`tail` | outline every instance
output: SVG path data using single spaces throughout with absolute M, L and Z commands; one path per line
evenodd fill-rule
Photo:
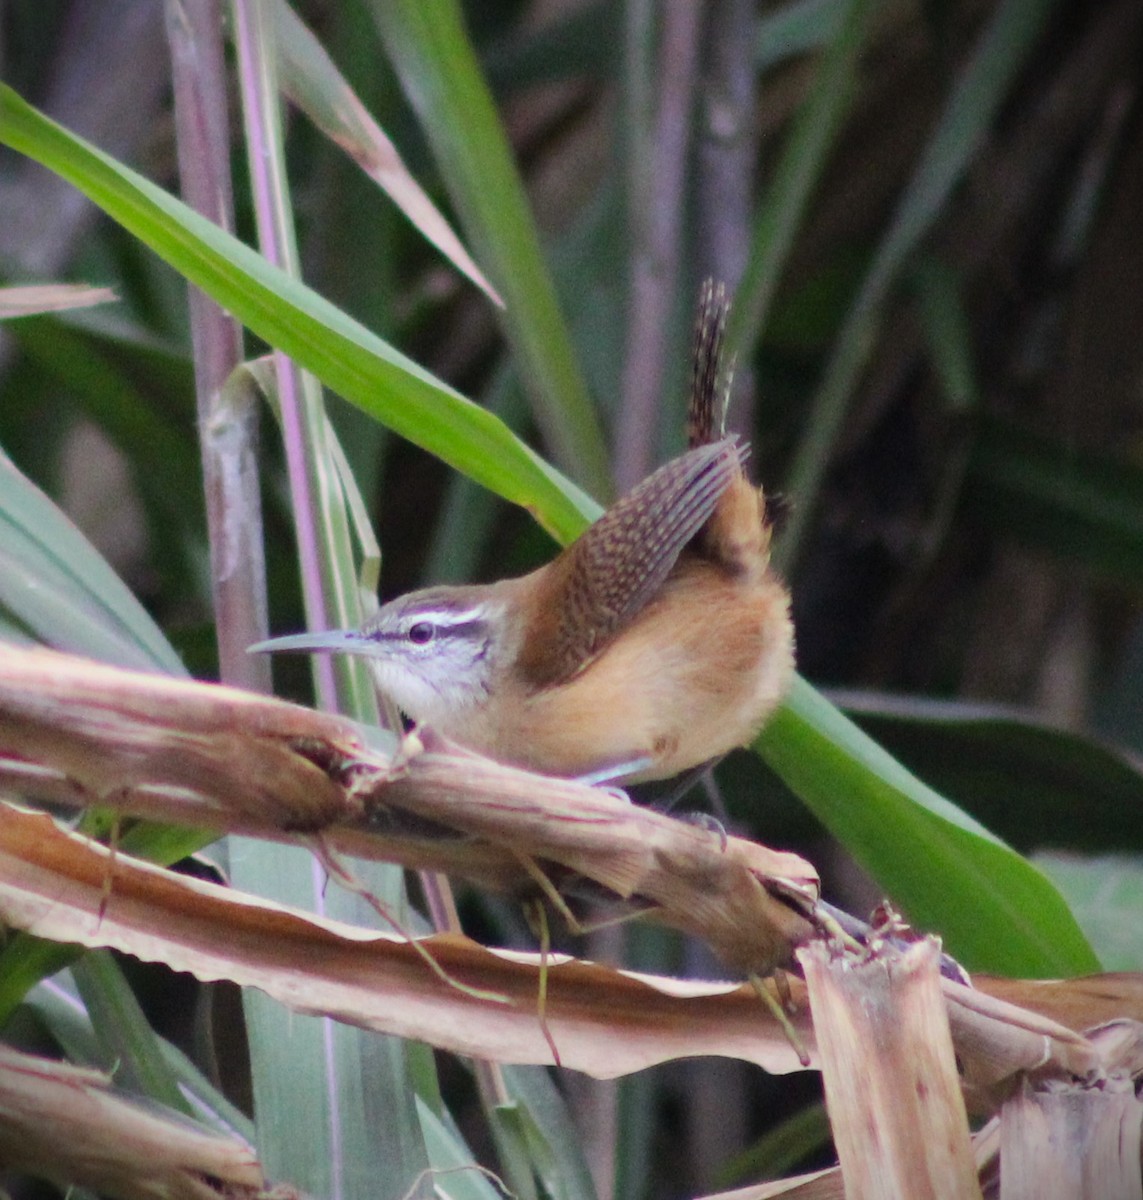
M 733 364 L 723 365 L 722 356 L 726 322 L 729 308 L 724 285 L 707 278 L 702 285 L 694 330 L 692 374 L 692 385 L 688 411 L 688 444 L 691 449 L 720 440 L 725 434 L 726 412 L 733 372 Z
M 722 494 L 714 512 L 694 540 L 693 547 L 735 575 L 757 576 L 767 569 L 772 531 L 785 506 L 780 499 L 770 499 L 748 482 L 744 471 L 740 469 L 737 479 Z M 691 449 L 716 442 L 725 436 L 726 413 L 733 374 L 733 362 L 723 363 L 725 330 L 729 308 L 724 285 L 709 279 L 703 282 L 695 324 L 691 392 L 688 411 L 688 441 Z M 745 459 L 748 449 L 739 452 L 740 463 Z

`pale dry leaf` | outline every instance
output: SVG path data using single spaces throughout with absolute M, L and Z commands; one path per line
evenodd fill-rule
M 0 1162 L 10 1170 L 24 1171 L 65 1186 L 82 1186 L 122 1200 L 236 1200 L 261 1193 L 265 1182 L 254 1151 L 236 1136 L 225 1136 L 199 1128 L 179 1115 L 123 1096 L 112 1089 L 109 1079 L 101 1073 L 28 1055 L 0 1044 Z
M 331 850 L 455 874 L 501 889 L 535 889 L 538 861 L 556 885 L 586 881 L 656 920 L 701 937 L 731 965 L 763 974 L 789 959 L 793 947 L 812 935 L 818 877 L 812 866 L 799 857 L 665 816 L 598 789 L 508 767 L 441 741 L 425 728 L 412 752 L 393 758 L 369 749 L 349 722 L 271 699 L 211 685 L 124 671 L 53 653 L 4 648 L 0 650 L 0 782 L 32 795 L 78 806 L 98 803 L 132 815 L 285 840 L 319 832 Z
M 402 161 L 395 146 L 367 110 L 318 41 L 285 3 L 268 6 L 268 12 L 274 22 L 281 53 L 281 86 L 286 95 L 386 193 L 426 239 L 502 308 L 504 302 L 472 259 L 462 242 Z
M 1063 980 L 1022 980 L 980 975 L 972 977 L 976 990 L 1018 1008 L 1033 1010 L 1042 1016 L 1074 1030 L 1088 1030 L 1123 1017 L 1143 1021 L 1143 973 L 1112 972 Z
M 464 937 L 437 934 L 421 944 L 454 979 L 501 994 L 509 1003 L 482 1001 L 442 981 L 400 936 L 319 918 L 129 858 L 62 829 L 50 817 L 0 804 L 0 922 L 38 936 L 88 947 L 108 947 L 187 971 L 204 981 L 223 979 L 258 988 L 300 1012 L 323 1014 L 379 1031 L 422 1040 L 448 1050 L 503 1062 L 550 1063 L 553 1057 L 537 1014 L 540 956 L 487 949 Z M 776 1023 L 747 986 L 726 982 L 681 981 L 620 971 L 553 955 L 548 961 L 547 1024 L 565 1066 L 608 1078 L 682 1056 L 718 1054 L 750 1060 L 774 1073 L 799 1069 L 796 1057 Z
M 116 301 L 118 298 L 114 291 L 108 288 L 89 285 L 58 283 L 54 284 L 20 285 L 0 288 L 0 320 L 87 307 Z
M 1018 1075 L 1042 1079 L 1092 1078 L 1107 1069 L 1099 1050 L 1089 1039 L 1030 1006 L 1022 1007 L 989 993 L 994 980 L 978 979 L 972 989 L 946 979 L 942 983 L 951 1028 L 962 1068 L 962 1082 L 968 1104 L 975 1112 L 991 1112 L 1006 1097 Z M 1129 1015 L 1132 1006 L 1126 1005 L 1119 1015 Z
M 615 902 L 704 938 L 731 963 L 763 972 L 815 934 L 816 874 L 805 860 L 733 837 L 726 839 L 574 782 L 533 775 L 451 747 L 425 730 L 395 758 L 370 750 L 350 721 L 232 689 L 125 671 L 46 651 L 0 648 L 0 785 L 76 807 L 100 802 L 128 814 L 303 843 L 319 837 L 322 854 L 382 859 L 452 873 L 503 890 L 535 889 L 539 873 L 554 885 L 589 884 Z M 538 963 L 495 954 L 462 940 L 426 943 L 449 973 L 511 997 L 513 1007 L 486 1005 L 474 1021 L 471 998 L 440 982 L 402 940 L 341 926 L 334 932 L 311 920 L 224 891 L 186 906 L 188 882 L 163 872 L 142 889 L 139 911 L 124 910 L 128 880 L 157 869 L 122 861 L 104 927 L 93 921 L 104 893 L 105 852 L 85 845 L 85 859 L 71 845 L 43 879 L 20 874 L 36 869 L 35 838 L 9 858 L 8 920 L 58 940 L 113 946 L 202 974 L 275 990 L 284 1002 L 490 1058 L 530 1062 L 551 1060 L 535 1015 Z M 684 995 L 662 981 L 653 986 L 588 964 L 564 962 L 553 973 L 557 1039 L 568 1063 L 599 1074 L 617 1074 L 682 1054 L 725 1053 L 780 1070 L 793 1069 L 792 1053 L 761 1014 L 749 989 L 717 984 L 731 999 Z M 1074 1029 L 1143 1013 L 1143 980 L 1112 976 L 1053 985 L 1024 984 L 1023 1010 L 1001 1002 L 1018 984 L 980 979 L 976 991 L 945 984 L 955 1043 L 969 1084 L 985 1107 L 993 1107 L 1016 1071 L 1085 1072 L 1099 1066 L 1099 1055 Z M 60 910 L 69 858 L 85 872 L 72 911 Z M 259 957 L 247 958 L 240 938 L 231 948 L 235 962 L 210 955 L 248 925 Z M 183 945 L 149 941 L 156 929 L 175 930 L 183 913 L 192 922 Z M 355 991 L 357 968 L 376 983 L 383 958 L 393 963 L 385 988 Z M 298 992 L 296 967 L 321 945 L 321 966 Z M 616 1013 L 639 1035 L 610 1044 Z M 1052 1020 L 1055 1008 L 1084 1016 L 1083 1024 Z

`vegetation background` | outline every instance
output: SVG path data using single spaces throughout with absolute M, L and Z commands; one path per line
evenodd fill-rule
M 736 298 L 731 337 L 739 358 L 730 423 L 753 443 L 752 470 L 792 503 L 779 554 L 794 595 L 801 675 L 825 689 L 906 766 L 1044 869 L 1064 893 L 1105 969 L 1141 967 L 1143 796 L 1134 753 L 1143 750 L 1143 407 L 1143 237 L 1142 8 L 1129 0 L 1080 7 L 1047 0 L 801 0 L 764 6 L 741 0 L 483 0 L 458 7 L 450 0 L 314 0 L 293 6 L 507 301 L 504 314 L 447 262 L 331 140 L 291 108 L 283 126 L 302 279 L 449 385 L 490 409 L 601 502 L 680 448 L 691 313 L 701 279 L 723 278 Z M 77 279 L 114 287 L 117 306 L 6 323 L 0 336 L 0 444 L 20 471 L 60 503 L 140 597 L 195 677 L 219 677 L 185 281 L 54 175 L 0 152 L 0 267 L 7 282 Z M 602 1190 L 625 1196 L 680 1196 L 776 1172 L 828 1150 L 812 1078 L 772 1079 L 737 1064 L 701 1062 L 650 1071 L 608 1092 L 572 1084 L 584 1150 Z M 181 8 L 148 0 L 9 0 L 0 13 L 0 75 L 19 95 L 168 190 L 179 191 L 168 25 Z M 544 561 L 556 545 L 530 518 L 329 393 L 327 401 L 384 550 L 383 596 L 426 582 L 499 578 Z M 790 774 L 745 751 L 720 767 L 717 780 L 737 828 L 814 860 L 834 901 L 861 912 L 891 884 L 870 879 L 793 793 Z M 272 422 L 263 428 L 263 494 L 270 626 L 285 632 L 305 625 L 287 470 Z M 157 1029 L 191 1044 L 186 983 L 131 969 Z M 639 930 L 626 953 L 661 970 L 718 972 L 697 949 Z M 238 233 L 256 241 L 236 82 L 228 75 Z M 497 942 L 527 938 L 514 911 L 466 897 L 466 919 Z M 466 1076 L 442 1062 L 445 1093 L 465 1131 L 482 1144 Z M 309 1114 L 276 1131 L 285 1171 L 296 1170 Z M 254 1088 L 231 1045 L 225 1083 L 242 1104 Z M 289 695 L 311 695 L 303 664 L 282 665 L 278 682 Z M 883 853 L 907 860 L 914 849 L 899 827 L 882 828 Z M 17 613 L 6 618 L 12 636 L 60 642 Z M 401 1196 L 409 1180 L 394 1168 L 379 1191 Z M 233 1027 L 239 1010 L 225 995 L 213 1002 Z M 591 1185 L 567 1171 L 567 1195 Z

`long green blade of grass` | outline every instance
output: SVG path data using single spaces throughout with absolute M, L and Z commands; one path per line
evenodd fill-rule
M 118 1064 L 116 1056 L 108 1057 L 108 1050 L 97 1033 L 87 1009 L 76 992 L 73 982 L 66 971 L 54 980 L 39 983 L 27 996 L 23 1011 L 34 1016 L 71 1062 L 114 1073 Z M 177 1085 L 180 1097 L 177 1109 L 186 1106 L 203 1123 L 223 1133 L 235 1133 L 251 1142 L 254 1136 L 253 1123 L 206 1079 L 185 1053 L 163 1038 L 156 1038 L 158 1050 Z
M 755 66 L 760 72 L 797 55 L 817 49 L 835 36 L 845 19 L 846 0 L 794 0 L 767 12 L 757 24 Z
M 178 1082 L 163 1052 L 160 1040 L 146 1019 L 135 995 L 110 950 L 95 950 L 84 954 L 74 965 L 73 974 L 80 995 L 108 1061 L 114 1065 L 118 1085 L 148 1097 L 190 1117 L 194 1112 L 180 1091 Z
M 581 374 L 540 243 L 531 210 L 505 134 L 464 25 L 460 5 L 451 0 L 374 0 L 371 7 L 392 63 L 430 141 L 445 182 L 478 259 L 490 275 L 506 306 L 501 316 L 538 424 L 557 462 L 592 494 L 607 499 L 612 487 L 605 441 Z
M 860 692 L 843 692 L 832 697 L 866 731 L 897 758 L 1022 851 L 1045 845 L 1077 852 L 1143 852 L 1143 772 L 1136 757 L 1112 743 L 1052 723 L 1031 712 L 1005 706 Z
M 308 288 L 150 182 L 43 116 L 8 88 L 0 84 L 0 141 L 40 162 L 69 181 L 184 276 L 222 304 L 253 331 L 295 359 L 333 389 L 384 424 L 508 500 L 525 507 L 560 541 L 570 540 L 600 508 L 515 437 L 499 420 L 482 410 Z

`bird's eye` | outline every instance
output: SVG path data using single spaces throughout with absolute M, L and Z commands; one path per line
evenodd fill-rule
M 408 638 L 410 642 L 419 645 L 423 645 L 432 640 L 434 632 L 434 626 L 429 621 L 419 621 L 410 626 L 408 633 Z

